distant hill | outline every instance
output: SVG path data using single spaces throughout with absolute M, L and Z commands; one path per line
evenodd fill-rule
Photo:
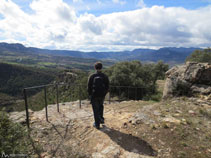
M 101 59 L 96 59 L 83 55 L 87 53 L 84 53 L 75 51 L 57 50 L 53 50 L 34 48 L 30 47 L 28 48 L 24 46 L 21 44 L 16 44 L 0 43 L 0 62 L 5 63 L 13 64 L 26 65 L 33 67 L 43 68 L 72 69 L 78 69 L 86 71 L 92 70 L 93 68 L 93 64 Z M 107 61 L 103 61 L 105 67 L 108 66 L 112 65 L 114 62 L 106 60 Z
M 13 52 L 25 54 L 44 55 L 62 56 L 66 56 L 70 57 L 79 58 L 105 60 L 111 60 L 115 61 L 128 60 L 139 60 L 143 62 L 156 62 L 160 60 L 162 60 L 166 63 L 172 65 L 184 63 L 186 57 L 190 55 L 193 51 L 201 48 L 185 48 L 167 47 L 161 48 L 157 50 L 153 49 L 136 49 L 131 51 L 109 52 L 83 52 L 79 51 L 63 50 L 56 50 L 42 49 L 31 47 L 26 47 L 21 44 L 16 44 L 0 43 L 0 55 L 2 55 L 6 52 Z
M 131 51 L 111 52 L 83 52 L 79 51 L 63 50 L 56 50 L 42 49 L 31 47 L 26 47 L 20 44 L 16 44 L 0 43 L 0 56 L 6 54 L 4 53 L 12 52 L 35 55 L 45 55 L 62 56 L 78 58 L 105 60 L 111 60 L 115 61 L 126 60 L 139 60 L 143 62 L 156 62 L 160 60 L 164 60 L 163 61 L 172 65 L 184 63 L 186 57 L 190 55 L 193 51 L 201 48 L 185 48 L 167 47 L 161 48 L 157 50 L 153 49 L 136 49 Z
M 184 62 L 187 57 L 188 56 L 193 53 L 193 51 L 201 48 L 179 48 L 171 47 L 167 47 L 165 48 L 161 48 L 157 50 L 155 50 L 148 52 L 142 52 L 141 50 L 137 50 L 136 53 L 137 54 L 139 54 L 136 57 L 130 58 L 130 60 L 135 59 L 137 59 L 143 61 L 156 62 L 160 60 L 161 60 L 171 65 L 180 64 L 184 63 Z

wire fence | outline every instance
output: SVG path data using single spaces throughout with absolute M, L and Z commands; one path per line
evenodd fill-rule
M 36 89 L 40 89 L 41 95 L 40 93 L 42 99 L 38 100 L 41 102 L 38 104 L 44 104 L 45 109 L 46 121 L 48 121 L 48 105 L 51 104 L 56 104 L 57 106 L 57 112 L 59 112 L 60 104 L 63 102 L 69 102 L 78 100 L 79 102 L 79 108 L 81 108 L 81 101 L 83 100 L 90 99 L 88 94 L 87 91 L 87 85 L 81 85 L 61 83 L 56 83 L 54 84 L 50 84 L 31 87 L 24 88 L 23 91 L 24 98 L 25 102 L 26 118 L 27 127 L 30 128 L 29 113 L 29 101 L 31 98 L 29 97 L 31 93 L 30 92 Z M 109 104 L 114 101 L 137 100 L 141 100 L 143 97 L 145 92 L 144 88 L 140 87 L 124 86 L 118 86 L 110 85 L 109 90 L 104 100 L 109 102 Z M 32 103 L 30 106 L 33 107 Z

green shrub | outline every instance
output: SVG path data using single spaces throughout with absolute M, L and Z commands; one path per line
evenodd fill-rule
M 206 48 L 208 49 L 200 50 L 195 50 L 191 55 L 187 57 L 186 61 L 197 62 L 204 62 L 211 63 L 211 48 Z
M 4 112 L 0 112 L 0 154 L 4 154 L 3 153 L 8 155 L 11 154 L 27 154 L 28 152 L 29 143 L 27 139 L 27 132 L 25 128 L 21 125 L 16 123 L 14 123 L 11 121 L 9 119 L 6 113 Z
M 178 81 L 177 87 L 173 90 L 174 95 L 179 96 L 185 96 L 183 95 L 187 96 L 190 96 L 191 94 L 190 88 L 190 84 L 187 82 L 182 81 Z
M 149 96 L 153 95 L 157 93 L 156 86 L 156 82 L 157 80 L 162 78 L 163 80 L 165 72 L 168 70 L 168 65 L 165 64 L 161 61 L 156 64 L 144 64 L 144 65 L 139 61 L 133 61 L 129 62 L 122 62 L 118 63 L 111 67 L 105 70 L 105 72 L 109 77 L 110 81 L 110 85 L 117 86 L 121 86 L 121 88 L 115 88 L 115 87 L 111 89 L 111 95 L 115 95 L 120 96 L 125 99 L 125 98 L 132 99 L 137 99 L 150 98 Z M 124 86 L 133 88 L 134 90 L 129 91 L 126 87 L 125 89 Z M 155 99 L 158 100 L 158 98 Z
M 155 94 L 150 96 L 149 99 L 146 100 L 151 100 L 159 102 L 162 98 L 162 93 L 158 92 Z

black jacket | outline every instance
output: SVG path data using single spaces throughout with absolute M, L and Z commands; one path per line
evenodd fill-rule
M 93 79 L 97 76 L 99 76 L 103 78 L 103 81 L 105 86 L 106 94 L 108 92 L 109 88 L 109 80 L 107 76 L 108 75 L 106 75 L 100 71 L 97 71 L 97 72 L 91 75 L 88 80 L 88 92 L 89 96 L 90 96 L 94 97 L 92 93 L 93 89 L 92 85 L 93 87 Z

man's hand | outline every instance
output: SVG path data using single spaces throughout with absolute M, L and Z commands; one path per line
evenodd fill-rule
M 88 100 L 90 100 L 90 104 L 91 104 L 92 98 L 91 94 L 90 96 L 89 94 Z

